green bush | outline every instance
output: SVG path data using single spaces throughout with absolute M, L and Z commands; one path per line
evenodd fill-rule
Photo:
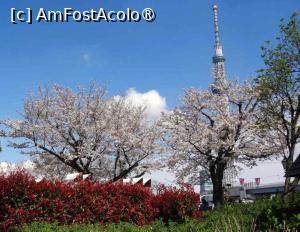
M 242 204 L 227 204 L 222 209 L 209 212 L 204 214 L 202 226 L 207 229 L 210 228 L 215 228 L 211 231 L 280 231 L 286 229 L 300 228 L 300 194 L 298 193 L 286 201 L 283 201 L 281 196 L 277 196 L 272 199 L 262 199 L 258 200 L 254 203 Z
M 254 205 L 256 208 L 258 229 L 264 230 L 268 228 L 278 230 L 284 228 L 288 229 L 291 228 L 300 228 L 300 193 L 295 194 L 288 199 L 283 201 L 282 197 L 278 196 L 271 200 L 262 200 L 255 203 Z

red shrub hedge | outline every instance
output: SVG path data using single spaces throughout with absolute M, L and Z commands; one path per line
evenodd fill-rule
M 200 204 L 199 194 L 195 193 L 190 185 L 183 185 L 180 189 L 173 187 L 166 187 L 162 185 L 158 188 L 158 193 L 155 197 L 154 203 L 154 207 L 158 209 L 158 217 L 163 219 L 164 222 L 174 221 L 178 222 L 182 222 L 188 217 L 196 219 L 200 218 L 202 214 L 199 210 L 199 202 Z
M 186 192 L 182 190 L 170 189 L 163 189 L 156 197 L 149 189 L 139 185 L 134 185 L 118 183 L 96 183 L 89 181 L 82 181 L 67 183 L 57 182 L 53 183 L 46 180 L 36 182 L 33 177 L 21 171 L 19 171 L 6 176 L 0 176 L 0 229 L 5 230 L 13 225 L 20 225 L 36 221 L 52 222 L 57 221 L 61 224 L 88 223 L 107 223 L 130 222 L 139 225 L 149 224 L 159 217 L 163 217 L 164 220 L 178 220 L 188 216 L 193 216 L 197 209 L 198 201 L 199 197 L 190 190 Z

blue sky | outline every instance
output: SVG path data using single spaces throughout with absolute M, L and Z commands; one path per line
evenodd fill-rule
M 41 0 L 22 1 L 12 0 L 0 0 L 0 87 L 0 118 L 18 117 L 17 111 L 22 111 L 22 99 L 30 92 L 36 90 L 39 84 L 56 83 L 71 87 L 78 85 L 87 86 L 91 80 L 95 80 L 99 83 L 109 83 L 109 91 L 110 95 L 125 94 L 129 88 L 134 88 L 140 92 L 146 92 L 153 89 L 157 90 L 167 101 L 169 108 L 179 104 L 179 98 L 184 89 L 192 86 L 206 88 L 212 80 L 211 73 L 212 68 L 211 59 L 213 52 L 213 30 L 212 3 L 217 2 L 219 6 L 219 11 L 221 38 L 226 59 L 226 66 L 228 77 L 232 79 L 244 79 L 255 75 L 255 71 L 263 66 L 260 56 L 260 46 L 267 40 L 273 39 L 278 33 L 278 26 L 280 18 L 289 18 L 293 11 L 300 11 L 300 0 L 254 0 L 250 1 L 230 0 L 223 1 L 175 0 L 96 0 L 53 0 L 49 1 Z M 102 7 L 108 10 L 124 10 L 129 7 L 134 10 L 141 10 L 147 7 L 151 7 L 156 11 L 157 17 L 155 21 L 151 23 L 144 22 L 136 23 L 57 23 L 21 24 L 15 25 L 10 23 L 10 11 L 13 7 L 19 9 L 31 8 L 35 11 L 41 7 L 50 10 L 62 10 L 66 7 L 81 10 L 97 9 Z M 0 160 L 16 161 L 24 158 L 15 151 L 6 148 L 0 156 Z

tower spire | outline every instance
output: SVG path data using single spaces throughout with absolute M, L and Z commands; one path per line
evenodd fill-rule
M 222 53 L 222 48 L 220 40 L 220 35 L 218 23 L 218 9 L 217 5 L 213 5 L 214 21 L 214 25 L 215 41 L 215 56 L 219 56 L 222 55 L 220 56 L 224 55 Z
M 213 66 L 214 64 L 213 72 L 214 82 L 212 86 L 212 91 L 217 94 L 221 94 L 224 89 L 226 88 L 227 84 L 225 70 L 225 58 L 223 55 L 222 44 L 221 46 L 219 27 L 218 22 L 219 24 L 218 17 L 218 7 L 215 3 L 213 6 L 214 22 L 214 27 L 215 43 L 214 47 Z

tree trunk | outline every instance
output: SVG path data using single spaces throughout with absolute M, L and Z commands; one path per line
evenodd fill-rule
M 213 186 L 213 200 L 215 207 L 219 208 L 220 207 L 224 204 L 224 196 L 223 179 L 225 167 L 225 164 L 221 163 L 217 164 L 216 164 L 210 168 L 210 173 Z
M 289 150 L 289 155 L 286 161 L 285 173 L 286 172 L 291 168 L 291 167 L 293 163 L 295 150 L 295 145 L 292 145 L 290 149 Z M 285 182 L 284 191 L 284 195 L 288 195 L 289 192 L 291 192 L 292 185 L 291 181 L 291 177 L 286 177 Z
M 292 194 L 297 186 L 298 182 L 299 184 L 299 179 L 298 177 L 294 178 L 293 182 L 291 177 L 287 177 L 285 181 L 285 187 L 283 195 L 283 199 L 285 200 L 289 200 L 288 199 Z
M 124 170 L 116 176 L 113 178 L 111 182 L 115 182 L 118 181 L 123 178 L 127 178 L 125 177 L 135 168 L 140 164 L 137 162 L 135 163 L 127 169 L 125 170 Z

